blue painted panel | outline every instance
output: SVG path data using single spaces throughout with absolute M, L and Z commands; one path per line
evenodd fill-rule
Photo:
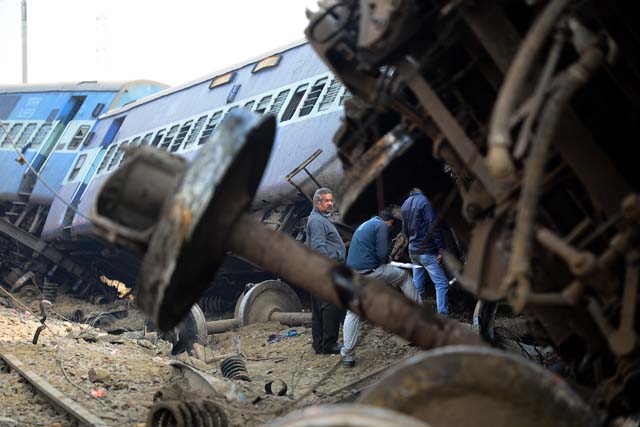
M 51 205 L 41 236 L 46 240 L 51 240 L 59 238 L 62 236 L 62 222 L 66 210 L 66 206 L 59 199 L 55 199 Z M 58 190 L 58 194 L 65 200 L 70 200 L 75 190 L 75 184 L 68 184 L 63 186 Z
M 87 188 L 78 206 L 78 211 L 87 217 L 89 217 L 96 195 L 104 182 L 109 175 L 101 175 L 91 181 L 90 185 Z M 75 215 L 72 225 L 72 229 L 71 231 L 73 235 L 86 235 L 92 233 L 93 226 L 87 219 L 82 217 L 79 215 Z
M 0 180 L 0 200 L 13 200 L 17 199 L 17 195 L 23 175 L 27 170 L 27 165 L 22 165 L 15 160 L 19 156 L 14 150 L 0 150 L 0 171 L 2 172 L 2 176 Z M 30 163 L 36 152 L 31 151 L 23 154 Z
M 101 112 L 101 114 L 105 113 L 108 107 L 117 95 L 117 92 L 90 92 L 88 93 L 74 93 L 73 96 L 84 96 L 88 97 L 84 101 L 81 107 L 74 118 L 74 120 L 91 120 L 96 118 L 91 115 L 99 102 L 106 105 Z
M 98 103 L 103 103 L 108 106 L 116 96 L 116 92 L 53 92 L 39 93 L 25 93 L 13 110 L 9 118 L 11 120 L 46 120 L 54 109 L 62 109 L 73 96 L 87 96 L 75 117 L 75 119 L 89 120 L 93 118 L 92 113 Z
M 51 188 L 57 191 L 61 188 L 62 182 L 73 165 L 76 158 L 76 153 L 58 152 L 54 152 L 50 157 L 40 174 L 42 179 L 44 179 Z M 32 192 L 32 200 L 38 203 L 49 204 L 53 201 L 54 195 L 38 180 Z

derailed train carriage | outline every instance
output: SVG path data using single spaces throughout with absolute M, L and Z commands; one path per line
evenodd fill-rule
M 338 188 L 344 222 L 357 222 L 388 202 L 396 202 L 413 186 L 422 187 L 468 249 L 465 264 L 445 253 L 444 260 L 462 285 L 483 301 L 481 329 L 486 336 L 499 300 L 507 300 L 515 312 L 526 315 L 529 331 L 537 342 L 551 344 L 561 357 L 574 390 L 544 369 L 483 345 L 460 325 L 426 312 L 375 280 L 364 277 L 260 226 L 243 213 L 260 180 L 253 172 L 243 172 L 250 163 L 263 170 L 274 130 L 273 120 L 231 113 L 216 141 L 203 150 L 203 159 L 165 173 L 173 179 L 175 194 L 156 189 L 163 206 L 161 215 L 145 215 L 143 224 L 154 224 L 155 232 L 137 242 L 145 257 L 140 283 L 142 308 L 165 328 L 175 325 L 206 286 L 206 279 L 215 272 L 226 249 L 292 282 L 344 306 L 427 349 L 462 343 L 481 345 L 436 349 L 405 362 L 360 398 L 360 402 L 402 412 L 438 426 L 487 425 L 615 425 L 638 416 L 640 378 L 637 305 L 640 202 L 634 159 L 627 155 L 627 136 L 638 134 L 638 40 L 632 28 L 639 16 L 636 3 L 556 0 L 546 2 L 364 1 L 322 1 L 318 12 L 309 14 L 308 41 L 354 96 L 345 103 L 345 118 L 334 140 L 345 174 Z M 280 426 L 336 425 L 383 425 L 396 414 L 359 406 L 310 410 L 282 419 Z M 135 243 L 129 236 L 136 226 L 123 213 L 133 205 L 121 183 L 113 179 L 99 197 L 97 215 L 111 221 L 102 233 L 116 243 Z M 131 173 L 145 163 L 143 151 L 128 165 Z M 209 255 L 193 260 L 197 249 L 210 249 Z M 209 244 L 205 235 L 217 235 L 218 243 Z M 205 177 L 210 188 L 200 186 L 197 177 Z M 212 163 L 219 173 L 206 172 Z
M 339 126 L 344 102 L 351 94 L 330 72 L 306 41 L 299 41 L 176 87 L 154 86 L 155 90 L 141 93 L 135 84 L 82 83 L 78 85 L 16 86 L 6 90 L 20 95 L 0 97 L 1 117 L 10 136 L 3 137 L 0 152 L 7 176 L 3 172 L 2 197 L 6 202 L 0 206 L 3 248 L 7 250 L 2 265 L 5 284 L 18 290 L 15 285 L 33 287 L 30 278 L 33 272 L 37 283 L 58 283 L 77 296 L 90 296 L 109 291 L 98 278 L 120 281 L 134 287 L 140 259 L 130 250 L 114 247 L 95 237 L 89 215 L 99 188 L 125 161 L 128 149 L 145 146 L 172 153 L 190 162 L 195 158 L 226 116 L 235 109 L 275 115 L 278 125 L 278 134 L 268 170 L 251 207 L 253 214 L 270 227 L 302 239 L 305 219 L 310 210 L 310 197 L 318 186 L 336 186 L 343 173 L 330 139 Z M 245 283 L 262 281 L 274 276 L 230 256 L 210 289 L 215 295 L 207 300 L 214 311 L 227 306 L 219 297 L 235 302 Z M 38 135 L 48 132 L 46 144 L 31 142 L 18 128 L 32 123 L 16 121 L 33 105 L 40 106 L 32 115 L 43 123 Z M 16 147 L 31 165 L 17 163 Z M 97 98 L 100 91 L 104 91 L 117 100 Z M 32 213 L 29 221 L 23 220 L 23 210 Z M 31 161 L 32 153 L 43 161 Z M 22 254 L 16 258 L 8 255 L 13 252 Z M 30 187 L 19 185 L 28 179 Z M 57 133 L 51 134 L 52 125 Z
M 637 2 L 552 0 L 548 1 L 343 1 L 320 1 L 320 11 L 311 15 L 306 34 L 313 47 L 355 96 L 345 105 L 345 121 L 334 140 L 347 175 L 339 191 L 346 222 L 374 211 L 376 201 L 394 200 L 415 184 L 431 195 L 468 248 L 465 265 L 446 255 L 444 259 L 466 289 L 487 302 L 506 299 L 517 312 L 527 315 L 529 329 L 539 342 L 552 344 L 568 366 L 571 380 L 587 390 L 588 402 L 610 415 L 636 413 L 640 407 L 640 379 L 638 291 L 640 199 L 636 157 L 629 155 L 638 132 L 640 73 L 638 23 L 640 6 Z M 484 319 L 491 319 L 493 304 L 485 304 Z
M 31 276 L 41 285 L 45 279 L 52 281 L 69 280 L 80 286 L 91 282 L 92 273 L 82 258 L 75 260 L 43 241 L 39 239 L 56 192 L 69 182 L 87 180 L 87 176 L 81 176 L 80 171 L 87 158 L 85 149 L 94 135 L 92 129 L 101 114 L 167 87 L 163 84 L 151 81 L 109 82 L 84 81 L 76 83 L 36 84 L 0 86 L 0 174 L 0 279 L 10 286 L 27 286 L 34 292 Z
M 103 115 L 95 126 L 95 137 L 87 147 L 87 152 L 92 161 L 84 167 L 92 169 L 89 183 L 71 182 L 61 190 L 64 196 L 74 194 L 72 202 L 81 214 L 76 214 L 61 203 L 54 202 L 43 230 L 43 238 L 54 239 L 101 254 L 109 263 L 101 271 L 108 276 L 133 285 L 139 268 L 139 257 L 134 253 L 94 240 L 92 224 L 88 217 L 101 186 L 125 161 L 128 148 L 147 146 L 178 155 L 189 162 L 198 157 L 201 149 L 228 114 L 236 109 L 274 115 L 278 124 L 277 138 L 267 171 L 251 207 L 253 214 L 272 228 L 301 238 L 305 218 L 310 211 L 309 197 L 319 185 L 335 186 L 342 172 L 330 138 L 339 125 L 343 102 L 349 95 L 343 85 L 332 76 L 307 43 L 301 41 L 288 46 L 137 101 Z M 262 281 L 273 276 L 230 256 L 212 284 L 212 303 L 222 296 L 233 302 L 242 291 L 245 283 Z

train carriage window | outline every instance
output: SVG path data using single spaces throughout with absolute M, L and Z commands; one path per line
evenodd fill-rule
M 340 80 L 333 78 L 324 96 L 319 105 L 318 110 L 320 112 L 329 109 L 335 100 L 342 86 L 339 81 Z
M 244 109 L 251 111 L 255 103 L 255 100 L 253 100 L 248 102 L 243 106 L 243 110 Z
M 207 124 L 199 140 L 198 145 L 201 145 L 207 141 L 208 137 L 212 134 L 219 122 L 222 115 L 222 111 L 217 111 L 212 115 Z
M 16 123 L 15 125 L 11 126 L 11 130 L 9 130 L 9 134 L 5 136 L 0 147 L 7 147 L 11 146 L 11 141 L 16 142 L 16 137 L 22 128 L 22 123 Z
M 287 89 L 279 93 L 276 97 L 269 111 L 271 113 L 277 116 L 283 105 L 290 91 L 291 90 Z
M 264 114 L 272 98 L 272 95 L 267 95 L 261 99 L 256 107 L 255 112 L 260 114 Z
M 230 107 L 226 112 L 224 116 L 226 118 L 229 114 L 232 111 L 240 107 L 237 105 L 234 106 Z
M 186 149 L 195 142 L 199 135 L 203 127 L 205 122 L 206 122 L 207 116 L 201 116 L 196 122 L 191 131 L 185 143 L 184 149 Z
M 256 63 L 253 69 L 252 68 L 252 73 L 256 73 L 262 70 L 270 68 L 277 66 L 282 58 L 282 55 L 274 55 L 263 59 Z
M 35 147 L 41 145 L 44 140 L 44 139 L 48 134 L 51 129 L 51 124 L 47 123 L 45 123 L 41 125 L 33 139 L 32 143 L 32 147 Z
M 183 124 L 174 141 L 171 146 L 170 151 L 174 152 L 178 151 L 183 142 L 187 135 L 194 121 L 190 120 Z
M 127 156 L 126 148 L 130 145 L 126 142 L 124 142 L 120 145 L 119 152 L 119 159 L 118 168 L 123 163 Z
M 78 159 L 69 176 L 68 181 L 71 181 L 75 179 L 82 168 L 86 160 L 88 154 L 84 154 L 80 156 L 79 155 Z
M 107 167 L 107 171 L 110 171 L 115 167 L 120 164 L 121 161 L 124 155 L 124 151 L 120 149 L 128 144 L 128 141 L 125 141 L 117 146 L 117 148 Z
M 311 113 L 325 86 L 328 79 L 327 77 L 324 77 L 315 82 L 310 91 L 307 97 L 304 102 L 299 115 L 300 117 L 305 116 Z
M 283 113 L 280 121 L 282 122 L 290 120 L 293 116 L 305 94 L 308 86 L 308 84 L 303 84 L 296 89 Z
M 162 139 L 165 133 L 166 129 L 160 129 L 156 134 L 151 144 L 152 147 L 158 147 L 158 145 Z
M 138 146 L 140 142 L 141 138 L 141 137 L 137 136 L 139 137 L 136 137 L 132 140 L 130 145 L 133 146 Z
M 16 137 L 17 135 L 23 127 L 23 123 L 17 123 L 12 126 L 5 138 L 2 142 L 0 146 L 4 147 L 5 146 L 11 146 L 11 142 L 16 142 Z
M 159 149 L 166 151 L 170 145 L 174 138 L 178 132 L 179 128 L 179 125 L 175 125 L 170 128 L 159 147 Z
M 78 128 L 78 129 L 72 138 L 67 148 L 71 150 L 78 148 L 86 136 L 88 132 L 89 128 L 89 125 L 83 125 Z
M 103 103 L 97 103 L 93 111 L 92 112 L 92 117 L 98 117 L 106 105 Z
M 145 135 L 140 143 L 140 146 L 150 145 L 148 144 L 150 143 L 153 133 L 149 133 Z
M 235 76 L 236 72 L 230 72 L 213 78 L 209 86 L 210 89 L 224 85 L 231 82 Z
M 111 158 L 115 152 L 115 150 L 117 147 L 114 143 L 113 145 L 109 146 L 97 170 L 96 174 L 99 174 L 105 170 L 111 159 Z
M 345 89 L 340 98 L 339 105 L 342 106 L 346 100 L 350 98 L 351 97 L 351 93 L 345 88 Z
M 17 141 L 17 146 L 20 147 L 24 146 L 29 140 L 34 132 L 37 125 L 36 123 L 31 123 L 29 124 L 28 124 L 20 135 Z

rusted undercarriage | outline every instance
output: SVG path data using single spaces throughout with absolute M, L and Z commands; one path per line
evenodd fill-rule
M 628 154 L 638 133 L 640 93 L 640 37 L 636 31 L 640 8 L 637 2 L 609 1 L 416 1 L 346 0 L 321 2 L 319 11 L 311 14 L 306 36 L 320 55 L 354 95 L 345 105 L 345 121 L 334 139 L 347 175 L 339 192 L 345 221 L 352 224 L 388 202 L 397 202 L 414 185 L 423 188 L 468 250 L 464 265 L 451 256 L 444 259 L 466 289 L 484 301 L 508 300 L 514 309 L 527 315 L 531 332 L 539 341 L 552 344 L 568 365 L 575 382 L 592 390 L 591 403 L 611 414 L 624 414 L 640 407 L 640 377 L 638 296 L 640 199 L 637 160 Z

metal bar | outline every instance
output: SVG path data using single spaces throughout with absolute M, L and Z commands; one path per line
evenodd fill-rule
M 632 191 L 627 181 L 620 173 L 611 161 L 596 144 L 592 135 L 584 126 L 572 110 L 568 109 L 564 113 L 554 139 L 555 146 L 562 157 L 582 182 L 593 199 L 610 217 L 617 214 L 622 199 Z M 467 23 L 490 56 L 503 73 L 507 72 L 521 42 L 521 37 L 501 8 L 497 7 L 488 9 L 489 2 L 484 2 L 482 6 L 476 9 L 471 7 L 464 9 L 464 18 Z M 526 91 L 533 91 L 532 83 L 526 83 Z M 593 173 L 593 165 L 598 165 L 599 174 Z
M 311 180 L 316 184 L 318 188 L 319 188 L 323 187 L 321 185 L 313 176 L 308 170 L 305 166 L 303 169 Z
M 423 106 L 447 139 L 463 163 L 470 171 L 472 175 L 478 179 L 486 191 L 496 200 L 500 199 L 501 192 L 495 178 L 491 176 L 482 156 L 475 145 L 438 96 L 412 65 L 408 62 L 404 62 L 397 69 Z
M 263 226 L 248 214 L 243 214 L 236 222 L 228 239 L 228 247 L 231 252 L 256 264 L 260 267 L 277 275 L 288 283 L 297 285 L 332 303 L 342 307 L 346 305 L 354 312 L 375 324 L 416 344 L 424 349 L 456 344 L 481 344 L 482 340 L 469 329 L 454 321 L 439 317 L 401 295 L 397 291 L 380 280 L 365 277 L 348 269 L 337 262 L 315 252 L 286 235 Z
M 322 149 L 318 149 L 310 156 L 288 174 L 285 177 L 286 180 L 289 181 L 305 168 L 322 153 Z
M 270 319 L 271 320 L 277 321 L 285 325 L 302 325 L 311 321 L 312 314 L 308 312 L 275 312 L 271 314 Z
M 65 395 L 37 374 L 27 368 L 20 360 L 9 354 L 0 353 L 0 357 L 12 368 L 28 381 L 33 387 L 53 404 L 57 408 L 72 416 L 81 422 L 91 427 L 108 427 L 109 425 L 100 418 L 90 412 L 85 408 Z
M 207 332 L 209 335 L 213 334 L 222 333 L 230 330 L 239 327 L 240 323 L 238 319 L 232 318 L 234 319 L 227 319 L 214 321 L 210 321 L 206 323 L 207 327 Z

